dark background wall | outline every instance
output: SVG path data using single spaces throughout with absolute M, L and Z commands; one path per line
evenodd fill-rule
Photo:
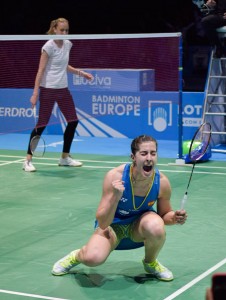
M 70 34 L 93 34 L 116 33 L 147 33 L 170 32 L 183 32 L 183 38 L 184 90 L 201 91 L 204 89 L 210 48 L 200 26 L 200 21 L 201 15 L 197 8 L 192 2 L 192 0 L 155 0 L 145 1 L 141 0 L 134 3 L 127 0 L 116 1 L 108 0 L 86 0 L 81 1 L 63 0 L 44 0 L 35 1 L 21 0 L 13 4 L 9 1 L 4 1 L 1 5 L 0 34 L 44 34 L 49 28 L 50 21 L 59 17 L 64 17 L 68 19 L 70 23 Z

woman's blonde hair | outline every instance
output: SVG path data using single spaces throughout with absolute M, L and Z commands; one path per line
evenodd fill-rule
M 64 18 L 59 18 L 55 20 L 53 20 L 51 21 L 49 31 L 48 29 L 47 34 L 51 34 L 50 35 L 54 34 L 54 30 L 58 25 L 60 22 L 65 22 L 69 24 L 68 20 Z

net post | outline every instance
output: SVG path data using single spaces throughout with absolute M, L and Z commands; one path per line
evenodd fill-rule
M 183 53 L 182 38 L 182 34 L 180 34 L 179 39 L 179 58 L 178 77 L 178 88 L 179 92 L 178 101 L 178 157 L 176 160 L 176 164 L 185 164 L 185 159 L 184 161 L 182 151 L 183 135 L 183 124 L 182 111 L 183 113 L 182 104 L 182 100 L 183 80 L 183 68 L 182 61 Z

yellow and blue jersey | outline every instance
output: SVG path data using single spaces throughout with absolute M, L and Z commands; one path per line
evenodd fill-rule
M 143 214 L 148 211 L 155 211 L 154 206 L 158 198 L 160 186 L 160 175 L 159 170 L 155 168 L 154 173 L 151 184 L 146 196 L 142 197 L 134 195 L 133 187 L 132 182 L 132 164 L 126 164 L 122 176 L 122 180 L 124 183 L 125 189 L 120 200 L 119 201 L 111 227 L 113 228 L 117 236 L 119 243 L 116 248 L 118 250 L 124 250 L 137 248 L 144 246 L 143 242 L 138 243 L 133 241 L 131 237 L 131 232 L 132 228 L 131 224 L 136 220 Z M 97 219 L 95 223 L 95 228 L 98 227 Z
M 148 191 L 145 197 L 142 197 L 134 195 L 132 181 L 131 177 L 132 171 L 132 164 L 126 164 L 123 172 L 122 179 L 124 182 L 125 189 L 120 200 L 118 204 L 113 222 L 114 225 L 115 223 L 122 224 L 129 224 L 134 220 L 147 211 L 155 211 L 154 206 L 158 198 L 160 186 L 160 174 L 157 168 L 154 171 L 154 175 L 152 179 L 152 182 Z

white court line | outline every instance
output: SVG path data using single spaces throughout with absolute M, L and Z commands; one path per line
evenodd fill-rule
M 0 155 L 0 157 L 15 158 L 22 158 L 20 160 L 3 162 L 5 161 L 0 161 L 0 167 L 3 166 L 12 164 L 16 163 L 20 163 L 24 161 L 26 159 L 20 156 L 2 155 Z M 81 160 L 83 159 L 79 160 L 83 162 L 100 163 L 105 163 L 116 164 L 121 163 L 119 164 L 128 163 L 126 162 L 109 161 L 89 160 Z M 226 173 L 213 172 L 197 171 L 196 169 L 196 174 L 216 175 L 221 175 L 226 176 Z M 186 171 L 187 170 L 170 170 L 166 169 L 166 170 L 158 168 L 161 172 L 182 173 L 190 173 L 190 170 Z M 112 168 L 109 166 L 95 166 L 84 165 L 81 167 L 85 168 L 108 169 Z M 35 161 L 35 164 L 42 165 L 56 166 L 56 164 L 50 163 L 39 162 Z M 224 169 L 225 171 L 225 167 L 211 167 L 206 166 L 206 168 L 213 169 L 217 168 L 218 169 Z M 42 156 L 41 160 L 59 160 L 56 158 L 43 158 Z M 159 166 L 169 166 L 168 162 L 167 164 L 157 164 L 157 168 Z M 189 167 L 192 165 L 187 165 L 183 165 Z M 35 158 L 35 160 L 37 159 L 39 158 Z M 198 168 L 198 166 L 195 167 Z M 201 165 L 200 168 L 202 167 Z
M 3 166 L 12 164 L 16 163 L 20 163 L 24 161 L 24 159 L 19 159 L 21 160 L 11 161 L 9 163 L 9 161 L 1 163 L 0 161 L 0 166 Z
M 52 297 L 44 296 L 33 294 L 24 293 L 11 291 L 9 290 L 4 290 L 0 289 L 0 293 L 4 293 L 9 294 L 22 296 L 34 298 L 44 299 L 53 300 L 68 300 L 70 299 L 60 298 Z
M 91 160 L 79 159 L 79 161 L 86 162 L 104 163 L 108 163 L 112 164 L 117 163 L 128 163 L 129 161 L 124 162 L 122 161 L 114 161 L 98 160 Z M 34 157 L 34 160 L 54 160 L 58 161 L 60 159 L 58 158 L 42 157 Z M 23 156 L 7 155 L 0 155 L 0 157 L 11 158 L 20 158 L 24 160 L 25 160 L 25 157 Z M 164 164 L 162 165 L 166 165 L 168 164 Z
M 175 292 L 163 300 L 170 300 L 174 299 L 178 296 L 197 283 L 226 263 L 226 259 L 224 259 L 213 267 L 208 270 Z M 53 300 L 69 300 L 67 299 L 50 297 L 46 296 L 37 295 L 33 294 L 29 294 L 0 289 L 0 293 L 4 293 L 17 295 L 34 298 Z M 16 163 L 20 163 L 25 160 L 20 156 L 12 156 L 0 155 L 0 157 L 2 157 L 21 158 L 21 159 L 14 161 L 2 163 L 0 166 Z M 92 160 L 82 160 L 87 162 L 114 163 L 123 163 L 121 162 L 97 161 Z M 210 174 L 221 175 L 226 175 L 226 173 L 198 172 L 195 173 L 202 174 L 207 174 L 212 175 Z M 100 168 L 104 169 L 106 168 L 110 168 L 112 167 L 96 166 L 83 166 L 83 168 Z M 160 171 L 169 172 L 180 172 L 187 173 L 191 171 L 162 170 Z M 39 164 L 50 165 L 54 165 L 55 167 L 55 164 L 42 163 L 36 163 Z M 163 166 L 167 166 L 169 164 L 158 164 Z M 222 169 L 226 169 L 223 166 Z M 213 168 L 215 167 L 211 167 L 209 168 Z M 45 158 L 48 159 L 50 158 Z
M 158 168 L 159 170 L 159 171 L 167 173 L 189 173 L 192 171 L 188 170 L 171 170 Z M 81 168 L 101 169 L 110 169 L 113 167 L 111 166 L 106 166 L 88 165 L 84 165 Z M 198 171 L 196 170 L 195 174 L 199 174 L 214 175 L 221 175 L 226 176 L 226 173 L 216 172 L 212 172 Z M 54 163 L 36 162 L 35 160 L 34 164 L 38 165 L 53 166 L 58 166 L 58 165 Z M 16 163 L 20 163 L 25 159 L 20 159 L 22 160 L 13 161 L 0 164 L 0 167 L 4 165 L 7 165 Z M 167 164 L 162 164 L 162 166 L 167 166 Z M 118 162 L 112 162 L 116 164 Z M 91 162 L 96 162 L 94 161 L 88 161 Z M 82 161 L 84 160 L 79 160 Z M 106 163 L 108 163 L 107 161 Z M 121 163 L 123 163 L 122 161 Z M 224 167 L 223 169 L 225 169 Z
M 226 258 L 202 274 L 197 277 L 187 284 L 163 300 L 170 300 L 174 299 L 181 294 L 187 290 L 206 277 L 210 274 L 212 273 L 225 264 L 226 264 Z
M 188 170 L 173 170 L 157 168 L 159 169 L 159 171 L 167 173 L 189 173 L 192 171 Z M 226 176 L 226 173 L 217 172 L 199 171 L 196 170 L 195 173 L 196 174 L 216 175 Z M 101 169 L 110 169 L 113 167 L 111 166 L 105 166 L 87 165 L 83 165 L 82 168 Z M 1 163 L 0 161 L 0 167 L 6 165 L 14 164 L 16 163 L 20 163 L 24 161 L 24 159 L 20 159 L 22 160 L 18 160 L 9 162 Z M 36 160 L 34 164 L 38 165 L 53 166 L 57 166 L 57 167 L 59 166 L 54 163 L 50 163 L 38 162 Z M 160 164 L 163 166 L 168 166 L 168 164 Z M 89 162 L 97 162 L 91 160 Z M 119 163 L 117 162 L 110 162 L 113 163 Z M 81 160 L 79 161 L 83 161 L 85 160 Z M 103 163 L 104 161 L 100 161 Z M 106 164 L 107 162 L 105 161 Z M 122 163 L 124 162 L 119 162 Z M 224 169 L 226 168 L 221 168 Z M 88 160 L 86 161 L 88 162 Z M 158 165 L 157 166 L 158 168 Z
M 196 164 L 195 167 L 195 169 L 199 168 L 208 169 L 225 169 L 225 167 L 217 166 L 209 166 L 207 165 L 205 166 L 201 164 L 199 165 Z M 194 166 L 191 164 L 187 164 L 181 165 L 169 163 L 167 164 L 163 164 L 164 165 L 173 166 L 184 167 L 188 167 L 192 168 Z M 157 164 L 160 165 L 161 165 L 161 164 Z
M 202 274 L 197 277 L 187 284 L 172 294 L 166 298 L 162 299 L 165 300 L 172 300 L 190 288 L 203 279 L 212 273 L 225 264 L 226 264 L 226 258 Z M 34 294 L 30 294 L 5 290 L 0 289 L 0 293 L 4 293 L 18 295 L 27 297 L 43 299 L 54 300 L 68 300 L 70 299 L 51 297 L 38 295 Z
M 82 159 L 78 159 L 83 162 L 102 163 L 106 163 L 113 164 L 117 163 L 121 164 L 124 163 L 128 163 L 131 161 L 116 161 L 98 160 L 94 160 Z M 158 163 L 157 166 L 174 166 L 191 168 L 194 165 L 190 164 L 185 164 L 181 165 L 173 163 Z M 225 171 L 225 165 L 224 167 L 218 166 L 211 166 L 197 165 L 196 163 L 195 169 L 201 168 L 212 169 L 224 169 Z M 20 158 L 24 160 L 25 160 L 25 157 L 23 156 L 10 155 L 6 155 L 0 154 L 0 157 L 11 158 Z M 43 157 L 34 157 L 35 162 L 37 160 L 59 160 L 59 158 Z
M 214 175 L 222 175 L 226 176 L 226 173 L 212 172 L 198 171 L 196 170 L 194 174 L 199 174 Z M 188 173 L 192 172 L 190 170 L 188 171 L 171 170 L 164 170 L 159 168 L 158 167 L 159 171 L 163 172 L 178 173 Z

